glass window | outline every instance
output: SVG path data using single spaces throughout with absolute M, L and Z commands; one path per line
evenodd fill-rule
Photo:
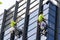
M 45 4 L 43 7 L 43 9 L 45 9 L 49 7 L 49 4 Z
M 28 27 L 28 31 L 33 28 L 37 26 L 37 22 L 34 23 Z
M 49 17 L 50 19 L 49 20 L 53 22 L 51 23 L 55 23 L 55 18 L 53 18 L 49 13 Z
M 56 15 L 56 11 L 54 11 L 50 8 L 49 10 L 52 17 L 55 17 Z
M 49 33 L 47 40 L 54 40 L 54 36 L 53 38 Z
M 38 15 L 38 10 L 37 10 L 32 13 L 31 13 L 29 18 L 30 20 L 33 16 Z
M 34 35 L 28 38 L 28 40 L 35 40 L 36 38 L 36 34 L 34 34 Z
M 54 30 L 53 30 L 49 28 L 48 29 L 48 34 L 52 35 L 53 37 L 54 35 Z
M 19 26 L 23 24 L 24 24 L 25 19 L 23 19 L 17 23 L 17 26 Z
M 54 29 L 55 26 L 56 25 L 50 22 L 48 22 L 49 27 L 51 27 L 53 31 L 55 28 Z
M 34 33 L 36 33 L 36 28 L 32 30 L 33 31 L 28 32 L 28 37 L 32 35 Z
M 56 11 L 56 6 L 51 3 L 49 4 L 50 6 L 48 7 L 53 8 L 51 9 Z
M 29 23 L 30 24 L 35 21 L 37 21 L 38 14 L 37 16 L 30 20 Z
M 5 39 L 3 40 L 6 40 L 10 38 L 10 34 L 9 34 L 3 38 Z
M 49 8 L 49 12 L 48 12 L 48 23 L 49 25 L 52 29 L 48 28 L 48 33 L 49 35 L 47 36 L 48 38 L 47 40 L 54 40 L 54 32 L 56 31 L 52 30 L 52 29 L 55 29 L 55 15 L 56 15 L 56 6 L 52 4 L 51 3 L 49 4 L 50 6 L 49 6 L 50 8 Z M 52 36 L 50 36 L 51 34 Z M 54 11 L 53 10 L 54 10 Z M 53 36 L 53 37 L 52 37 Z

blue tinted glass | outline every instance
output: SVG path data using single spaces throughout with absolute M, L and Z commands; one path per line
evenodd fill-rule
M 28 39 L 28 40 L 32 40 L 36 39 L 36 34 L 35 34 L 29 38 Z
M 53 22 L 51 23 L 55 23 L 55 18 L 53 17 L 49 14 L 49 18 L 51 18 L 49 20 Z
M 36 10 L 36 11 L 31 14 L 30 13 L 30 18 L 29 18 L 30 20 L 33 16 L 38 15 L 38 10 Z
M 8 40 L 6 39 L 10 38 L 10 34 L 9 34 L 3 38 L 5 39 L 3 40 Z
M 38 10 L 36 10 L 35 12 L 32 13 L 32 14 L 31 13 L 29 18 L 29 26 L 28 26 L 28 37 L 29 37 L 28 40 L 33 40 L 36 39 L 36 34 L 33 33 L 36 33 L 36 27 L 37 27 Z M 29 36 L 31 36 L 30 38 Z M 30 31 L 30 30 L 32 30 Z M 32 35 L 33 34 L 33 35 Z M 32 36 L 31 35 L 32 35 Z
M 46 4 L 43 6 L 43 10 L 49 7 L 49 4 Z
M 28 31 L 33 28 L 37 26 L 37 22 L 34 23 L 28 27 Z
M 49 27 L 51 27 L 54 31 L 55 27 L 55 24 L 54 24 L 50 22 L 48 22 Z
M 43 11 L 43 14 L 46 15 L 48 13 L 49 9 L 48 7 L 47 9 Z
M 53 8 L 51 9 L 56 11 L 56 6 L 51 3 L 50 2 L 50 6 L 48 7 Z
M 50 33 L 47 39 L 48 40 L 54 40 L 54 37 L 50 36 Z
M 35 21 L 37 21 L 38 15 L 37 16 L 30 20 L 29 23 L 30 24 Z
M 36 28 L 32 30 L 33 31 L 28 32 L 28 37 L 32 35 L 34 33 L 36 33 Z
M 54 30 L 51 30 L 49 27 L 48 29 L 48 34 L 49 34 L 53 36 L 54 36 Z
M 24 23 L 25 19 L 23 19 L 20 21 L 18 21 L 20 22 L 16 25 L 19 26 Z
M 21 29 L 25 26 L 23 25 L 22 25 L 17 28 Z
M 11 29 L 10 28 L 8 24 L 8 27 L 5 28 L 5 34 L 4 35 L 8 34 L 9 33 Z
M 50 14 L 53 16 L 51 17 L 55 17 L 56 13 L 56 11 L 54 11 L 50 9 L 49 8 Z
M 48 34 L 51 34 L 47 36 L 48 38 L 47 40 L 54 40 L 54 32 L 56 31 L 52 30 L 52 29 L 55 29 L 55 15 L 56 15 L 56 6 L 52 4 L 51 3 L 49 4 L 50 6 L 49 6 L 50 8 L 49 8 L 48 19 L 49 20 L 48 23 L 50 27 L 52 28 L 52 29 L 48 28 Z M 50 35 L 52 35 L 51 37 Z M 54 10 L 54 11 L 53 11 Z M 52 37 L 53 36 L 53 37 Z

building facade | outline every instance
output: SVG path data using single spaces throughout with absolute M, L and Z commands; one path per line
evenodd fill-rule
M 59 20 L 60 20 L 60 16 L 59 15 L 60 15 L 60 11 L 59 10 L 60 10 L 60 8 L 59 8 L 53 4 L 52 2 L 49 1 L 48 4 L 45 3 L 43 6 L 43 13 L 46 19 L 48 20 L 46 21 L 48 25 L 48 28 L 47 28 L 47 40 L 60 40 L 59 36 L 60 37 L 59 33 L 60 33 L 59 29 L 60 30 L 60 27 L 59 27 L 60 26 L 59 24 L 60 24 Z M 39 10 L 38 9 L 39 9 L 39 4 L 38 1 L 34 0 L 31 2 L 30 10 L 29 10 L 29 15 L 31 16 L 29 17 L 29 24 L 28 24 L 28 33 L 27 33 L 27 40 L 36 40 L 36 32 L 37 32 L 37 19 L 38 19 L 38 15 L 39 13 L 38 12 Z M 7 22 L 5 24 L 6 25 L 6 28 L 5 28 L 4 39 L 3 40 L 10 40 L 10 36 L 11 36 L 11 34 L 10 31 L 11 29 L 10 29 L 10 25 L 9 24 L 13 17 L 13 14 L 14 12 L 12 12 L 11 9 L 10 12 L 7 13 L 7 15 L 10 15 L 10 16 L 6 17 Z M 24 21 L 25 21 L 25 14 L 23 10 L 25 10 L 26 11 L 26 6 L 24 6 L 24 5 L 26 5 L 26 4 L 24 4 L 24 5 L 22 4 L 24 7 L 22 10 L 20 10 L 20 12 L 17 12 L 20 13 L 21 12 L 21 14 L 20 15 L 18 13 L 17 20 L 20 20 L 17 22 L 17 26 L 18 28 L 23 30 L 23 27 L 24 27 Z M 14 40 L 22 40 L 22 37 L 23 35 L 21 36 L 21 38 L 18 38 L 15 36 L 15 39 Z M 12 14 L 11 16 L 10 13 Z M 35 5 L 33 5 L 34 3 Z M 21 7 L 20 5 L 19 7 Z M 21 17 L 20 15 L 22 15 Z M 36 4 L 35 3 L 36 2 Z M 32 10 L 32 9 L 34 9 Z M 22 18 L 20 19 L 20 18 Z M 24 3 L 25 3 L 25 2 Z M 33 6 L 32 6 L 33 5 Z M 58 11 L 57 11 L 58 10 Z M 22 11 L 22 12 L 21 11 Z M 12 12 L 12 13 L 11 13 Z M 57 16 L 58 15 L 58 16 Z M 28 21 L 28 20 L 27 21 Z

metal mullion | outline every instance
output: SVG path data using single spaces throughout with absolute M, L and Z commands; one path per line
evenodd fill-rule
M 3 40 L 4 38 L 4 33 L 5 33 L 4 29 L 6 26 L 5 27 L 6 18 L 7 10 L 4 10 L 3 20 L 2 23 L 1 32 L 0 36 L 0 40 Z
M 14 21 L 16 22 L 18 10 L 19 2 L 16 1 L 15 10 L 13 18 Z M 15 38 L 15 34 L 14 30 L 12 34 L 11 32 L 11 35 L 10 40 L 14 40 Z
M 37 29 L 36 40 L 41 40 L 41 36 L 40 31 L 41 30 L 38 24 L 38 21 L 37 24 Z M 40 15 L 40 12 L 43 12 L 43 7 L 42 3 L 43 5 L 43 0 L 40 0 L 39 3 L 39 10 L 38 15 Z
M 27 0 L 27 4 L 26 9 L 25 19 L 23 31 L 22 40 L 27 40 L 27 34 L 28 30 L 29 18 L 29 12 L 30 4 L 30 0 Z M 27 20 L 28 20 L 28 21 L 27 22 Z
M 19 16 L 20 17 L 24 14 L 26 13 L 24 13 Z M 13 16 L 8 19 L 8 20 L 13 17 Z M 37 3 L 34 7 L 37 5 L 38 5 Z M 30 9 L 31 10 L 33 7 Z M 7 25 L 9 25 L 8 23 Z

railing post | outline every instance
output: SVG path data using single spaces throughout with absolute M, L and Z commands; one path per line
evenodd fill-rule
M 15 10 L 13 18 L 13 19 L 15 22 L 17 18 L 18 8 L 19 3 L 16 1 Z M 14 40 L 15 36 L 15 32 L 13 30 L 13 34 L 12 32 L 11 35 L 10 40 Z
M 5 33 L 4 29 L 6 26 L 5 27 L 6 18 L 7 10 L 4 10 L 3 20 L 2 23 L 1 32 L 0 36 L 0 40 L 3 40 L 4 38 L 4 33 Z
M 37 23 L 37 29 L 36 40 L 41 40 L 40 28 L 39 24 L 38 26 L 38 21 Z M 43 0 L 40 0 L 39 3 L 39 9 L 38 16 L 42 11 L 43 13 Z
M 30 0 L 27 0 L 26 12 L 25 17 L 25 21 L 23 31 L 23 35 L 22 40 L 27 40 L 27 34 L 28 30 L 29 18 L 29 12 L 30 4 Z

